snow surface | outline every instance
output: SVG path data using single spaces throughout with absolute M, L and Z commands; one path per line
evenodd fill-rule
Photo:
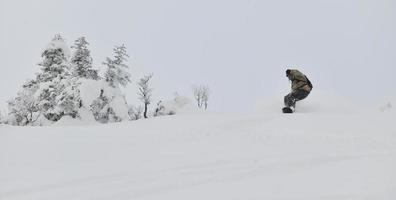
M 25 127 L 0 126 L 0 199 L 9 200 L 33 199 L 48 200 L 108 199 L 181 200 L 223 199 L 258 200 L 266 199 L 277 200 L 396 200 L 396 139 L 395 112 L 363 112 L 338 111 L 330 112 L 331 107 L 318 107 L 300 104 L 302 112 L 291 114 L 281 114 L 279 106 L 276 113 L 262 108 L 261 112 L 254 114 L 226 114 L 202 112 L 153 118 L 142 120 L 103 125 L 81 126 Z M 318 97 L 310 100 L 325 105 Z M 333 102 L 342 105 L 346 102 Z

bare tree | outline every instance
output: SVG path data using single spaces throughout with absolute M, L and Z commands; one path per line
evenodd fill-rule
M 193 86 L 193 91 L 195 100 L 197 101 L 197 106 L 200 108 L 208 109 L 208 104 L 210 91 L 208 86 L 202 85 L 198 85 L 200 86 Z
M 139 99 L 143 102 L 144 106 L 144 112 L 143 114 L 144 118 L 147 118 L 147 115 L 148 105 L 151 104 L 152 99 L 151 98 L 153 89 L 149 87 L 149 82 L 153 76 L 153 74 L 149 74 L 147 75 L 146 75 L 142 78 L 140 80 L 137 84 L 138 84 L 139 92 L 138 91 Z

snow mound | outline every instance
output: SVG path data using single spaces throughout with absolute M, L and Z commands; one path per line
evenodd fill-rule
M 355 103 L 347 98 L 337 94 L 329 92 L 319 91 L 314 90 L 307 98 L 301 101 L 297 102 L 296 107 L 296 112 L 299 113 L 355 113 L 361 110 Z M 264 100 L 258 103 L 256 107 L 258 112 L 263 113 L 281 113 L 281 108 L 284 107 L 284 96 L 279 96 L 276 98 L 272 98 Z
M 199 110 L 192 104 L 192 100 L 190 98 L 182 96 L 177 96 L 172 100 L 164 101 L 160 103 L 159 102 L 160 111 L 160 115 L 178 114 L 185 113 L 191 113 L 196 112 Z
M 119 117 L 123 120 L 125 120 L 129 119 L 128 109 L 128 105 L 127 104 L 124 96 L 122 95 L 114 95 L 112 100 L 109 105 L 113 108 L 113 110 L 116 114 Z
M 93 101 L 99 97 L 102 89 L 104 89 L 105 85 L 105 82 L 103 81 L 98 81 L 94 80 L 86 79 L 81 78 L 79 81 L 80 82 L 79 87 L 80 93 L 80 97 L 82 101 L 84 107 L 89 108 Z
M 119 88 L 114 88 L 109 86 L 107 82 L 103 80 L 99 81 L 86 79 L 81 79 L 79 88 L 80 92 L 80 96 L 82 101 L 83 107 L 89 109 L 93 102 L 95 100 L 99 97 L 102 92 L 104 96 L 108 97 L 111 101 L 110 100 L 109 106 L 114 109 L 115 114 L 123 120 L 129 119 L 128 110 L 128 106 L 124 96 Z
M 83 121 L 77 118 L 73 118 L 69 116 L 63 116 L 60 120 L 54 123 L 53 126 L 71 126 L 86 125 Z
M 53 124 L 55 126 L 73 126 L 90 125 L 99 124 L 95 119 L 91 111 L 85 108 L 81 108 L 79 111 L 79 117 L 75 118 L 73 118 L 69 116 L 63 116 L 60 120 Z

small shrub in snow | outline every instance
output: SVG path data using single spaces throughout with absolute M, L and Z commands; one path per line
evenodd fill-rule
M 128 111 L 128 113 L 131 121 L 132 120 L 138 120 L 142 118 L 144 110 L 143 106 L 131 106 Z

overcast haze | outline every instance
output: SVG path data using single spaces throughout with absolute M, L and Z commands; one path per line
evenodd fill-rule
M 396 79 L 396 1 L 388 0 L 333 0 L 325 1 L 313 0 L 287 1 L 231 0 L 205 0 L 189 1 L 185 0 L 105 1 L 93 1 L 69 0 L 65 1 L 45 0 L 38 1 L 0 0 L 0 105 L 4 107 L 5 101 L 14 96 L 26 79 L 34 77 L 34 73 L 38 72 L 41 52 L 48 42 L 58 33 L 64 37 L 70 46 L 77 37 L 85 36 L 88 40 L 96 68 L 100 68 L 106 56 L 112 56 L 112 47 L 124 43 L 130 56 L 129 65 L 135 82 L 143 73 L 154 72 L 154 97 L 159 98 L 171 98 L 175 92 L 187 96 L 191 96 L 191 84 L 208 84 L 212 91 L 210 106 L 212 110 L 227 111 L 242 110 L 249 110 L 253 108 L 253 103 L 261 99 L 278 97 L 283 102 L 283 93 L 288 91 L 289 85 L 284 72 L 287 67 L 299 69 L 310 78 L 314 85 L 314 90 L 331 90 L 360 102 L 372 104 L 380 103 L 386 95 L 395 95 Z M 132 95 L 137 92 L 130 87 L 125 90 L 131 103 L 137 102 Z

